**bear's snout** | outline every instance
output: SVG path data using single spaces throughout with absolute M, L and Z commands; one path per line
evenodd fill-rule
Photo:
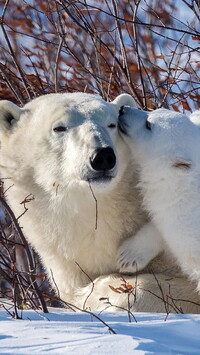
M 92 168 L 97 171 L 103 171 L 110 170 L 114 168 L 116 164 L 116 157 L 114 152 L 112 148 L 111 147 L 107 147 L 105 148 L 101 148 L 97 150 L 96 151 L 90 159 L 90 163 Z

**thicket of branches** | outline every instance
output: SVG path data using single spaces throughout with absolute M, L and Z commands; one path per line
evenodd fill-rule
M 192 111 L 197 108 L 200 97 L 199 62 L 200 38 L 200 0 L 181 0 L 177 1 L 169 0 L 84 0 L 0 0 L 0 9 L 1 13 L 0 22 L 0 99 L 9 99 L 21 106 L 34 97 L 47 93 L 83 91 L 100 94 L 105 100 L 112 100 L 120 93 L 127 92 L 133 96 L 141 108 L 149 110 L 163 106 L 178 111 Z M 10 293 L 15 299 L 20 292 L 20 302 L 31 307 L 42 304 L 41 295 L 41 289 L 33 279 L 36 275 L 36 266 L 34 254 L 29 248 L 18 229 L 20 221 L 14 220 L 8 207 L 4 204 L 4 216 L 1 220 L 0 232 L 1 236 L 1 248 L 0 260 L 1 278 L 5 280 Z M 23 243 L 23 251 L 24 263 L 28 271 L 23 272 L 16 268 L 16 249 L 21 248 Z M 22 274 L 24 279 L 20 281 L 21 289 L 16 292 L 16 284 Z M 27 291 L 23 291 L 25 286 L 29 287 Z M 1 193 L 2 204 L 5 201 Z

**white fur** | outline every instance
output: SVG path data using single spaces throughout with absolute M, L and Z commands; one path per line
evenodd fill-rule
M 133 259 L 139 266 L 141 257 L 143 262 L 142 267 L 146 265 L 156 254 L 164 249 L 164 242 L 162 242 L 161 236 L 177 260 L 184 273 L 188 275 L 190 279 L 196 281 L 198 290 L 200 290 L 200 161 L 199 157 L 200 145 L 200 129 L 196 121 L 197 115 L 193 116 L 193 121 L 184 115 L 167 110 L 160 109 L 148 114 L 146 113 L 137 113 L 137 110 L 127 108 L 124 113 L 122 126 L 128 133 L 124 137 L 131 148 L 132 152 L 140 167 L 141 180 L 140 184 L 144 197 L 144 205 L 146 209 L 150 214 L 155 225 L 150 225 L 150 228 L 143 228 L 135 238 L 122 246 L 123 254 L 123 264 L 131 259 L 131 254 L 133 251 Z M 151 130 L 147 129 L 146 124 L 147 120 L 151 125 Z M 138 253 L 141 248 L 142 256 Z M 161 232 L 160 236 L 157 229 Z M 145 244 L 147 249 L 143 248 Z
M 160 296 L 160 288 L 158 282 L 162 283 L 164 298 L 169 294 L 169 285 L 173 297 L 198 301 L 193 284 L 183 277 L 169 255 L 162 254 L 150 265 L 156 276 L 149 274 L 147 269 L 140 275 L 126 277 L 127 282 L 134 287 L 129 296 L 122 292 L 114 292 L 109 286 L 119 288 L 124 282 L 121 275 L 117 273 L 119 269 L 117 254 L 120 245 L 131 237 L 148 221 L 141 207 L 141 200 L 137 189 L 138 180 L 135 166 L 132 162 L 130 150 L 119 134 L 117 128 L 109 128 L 110 123 L 117 124 L 119 107 L 128 104 L 134 106 L 134 102 L 128 94 L 120 96 L 110 104 L 95 95 L 77 93 L 75 94 L 53 94 L 40 97 L 30 102 L 21 109 L 8 101 L 0 101 L 0 163 L 1 177 L 9 177 L 5 182 L 6 195 L 17 217 L 25 211 L 22 203 L 27 196 L 35 198 L 25 204 L 28 210 L 19 220 L 26 237 L 39 253 L 51 277 L 52 272 L 55 282 L 63 299 L 80 307 L 102 310 L 108 306 L 107 301 L 98 299 L 107 297 L 113 306 L 107 310 L 126 308 L 130 306 L 133 311 L 165 311 L 166 307 Z M 113 178 L 109 181 L 90 182 L 90 187 L 87 178 L 91 179 L 93 172 L 90 166 L 90 159 L 96 148 L 109 145 L 114 149 L 117 160 L 116 165 L 112 171 Z M 198 312 L 198 306 L 194 303 L 177 301 L 178 307 L 182 307 L 187 312 Z M 66 126 L 69 132 L 55 133 L 52 129 L 56 126 Z M 96 199 L 97 201 L 97 217 L 96 214 Z M 92 284 L 89 279 L 95 280 Z
M 122 273 L 135 273 L 145 268 L 149 263 L 153 259 L 160 253 L 164 250 L 164 242 L 162 237 L 157 229 L 153 223 L 149 222 L 140 229 L 135 236 L 130 238 L 123 242 L 119 249 L 118 254 L 118 261 L 121 274 Z
M 200 126 L 200 110 L 197 110 L 195 111 L 190 114 L 190 120 L 195 124 L 199 126 Z
M 52 274 L 60 293 L 61 298 L 70 301 L 76 289 L 86 284 L 100 275 L 118 271 L 116 256 L 121 239 L 135 232 L 144 221 L 144 215 L 141 211 L 136 195 L 134 183 L 128 188 L 131 180 L 136 180 L 128 158 L 128 148 L 118 133 L 118 115 L 120 106 L 135 101 L 128 95 L 119 96 L 113 103 L 107 103 L 96 95 L 78 93 L 74 94 L 53 94 L 40 97 L 25 105 L 19 114 L 20 109 L 7 101 L 2 101 L 0 105 L 1 119 L 1 126 L 5 129 L 0 132 L 1 146 L 0 158 L 1 164 L 1 176 L 10 178 L 5 183 L 5 189 L 14 184 L 6 193 L 17 217 L 25 211 L 22 203 L 28 195 L 35 198 L 25 205 L 29 209 L 22 217 L 20 221 L 27 238 L 39 253 L 50 275 Z M 116 166 L 111 170 L 112 179 L 107 182 L 100 178 L 95 184 L 92 179 L 100 176 L 91 167 L 90 160 L 96 150 L 108 146 L 114 149 L 117 161 Z M 6 120 L 6 111 L 11 113 L 18 121 L 9 126 Z M 66 126 L 68 131 L 59 133 L 54 132 L 53 127 Z M 109 128 L 109 124 L 115 124 L 116 128 Z M 129 222 L 137 220 L 137 226 Z

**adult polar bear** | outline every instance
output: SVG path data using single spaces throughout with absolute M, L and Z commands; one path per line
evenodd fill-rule
M 119 106 L 134 104 L 129 95 L 118 96 L 112 103 L 107 103 L 95 95 L 76 93 L 74 94 L 51 94 L 37 98 L 25 105 L 22 109 L 7 101 L 0 102 L 0 165 L 2 178 L 9 177 L 5 182 L 6 195 L 16 215 L 21 215 L 24 211 L 22 202 L 31 194 L 34 198 L 27 206 L 29 210 L 21 217 L 20 222 L 27 238 L 39 253 L 51 277 L 51 272 L 59 290 L 61 298 L 82 307 L 87 297 L 86 307 L 94 309 L 106 308 L 104 303 L 98 299 L 107 296 L 112 304 L 122 307 L 127 307 L 127 295 L 113 292 L 108 286 L 120 287 L 121 282 L 120 275 L 111 273 L 118 273 L 117 252 L 120 244 L 125 239 L 132 236 L 146 221 L 146 217 L 141 210 L 137 187 L 137 177 L 134 166 L 132 165 L 128 146 L 122 140 L 117 129 Z M 153 274 L 143 274 L 137 277 L 127 277 L 128 282 L 138 286 L 137 297 L 133 295 L 129 298 L 133 310 L 144 311 L 165 311 L 165 303 L 159 299 L 159 287 Z M 176 275 L 180 276 L 170 281 L 171 293 L 173 297 L 198 301 L 193 285 L 178 274 L 175 266 L 169 262 L 168 255 L 164 255 L 153 263 L 152 267 L 155 273 L 161 273 L 157 278 L 162 281 L 163 294 L 168 294 L 169 282 L 165 280 Z M 193 303 L 178 302 L 186 312 L 197 312 L 197 308 Z M 89 282 L 89 278 L 95 281 L 92 286 Z M 92 294 L 88 297 L 92 287 L 94 288 Z M 157 299 L 153 294 L 158 294 Z

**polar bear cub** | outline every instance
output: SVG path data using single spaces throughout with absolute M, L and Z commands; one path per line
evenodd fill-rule
M 181 268 L 191 279 L 196 281 L 200 292 L 200 160 L 199 156 L 200 146 L 200 131 L 198 115 L 190 118 L 183 114 L 163 109 L 159 109 L 149 113 L 140 111 L 136 109 L 126 107 L 121 109 L 120 126 L 123 136 L 131 149 L 135 160 L 138 164 L 140 172 L 140 186 L 144 197 L 143 200 L 144 206 L 152 218 L 152 222 L 143 227 L 134 238 L 131 238 L 122 244 L 119 255 L 120 270 L 133 271 L 136 266 L 139 270 L 147 265 L 150 260 L 167 247 L 171 250 Z

